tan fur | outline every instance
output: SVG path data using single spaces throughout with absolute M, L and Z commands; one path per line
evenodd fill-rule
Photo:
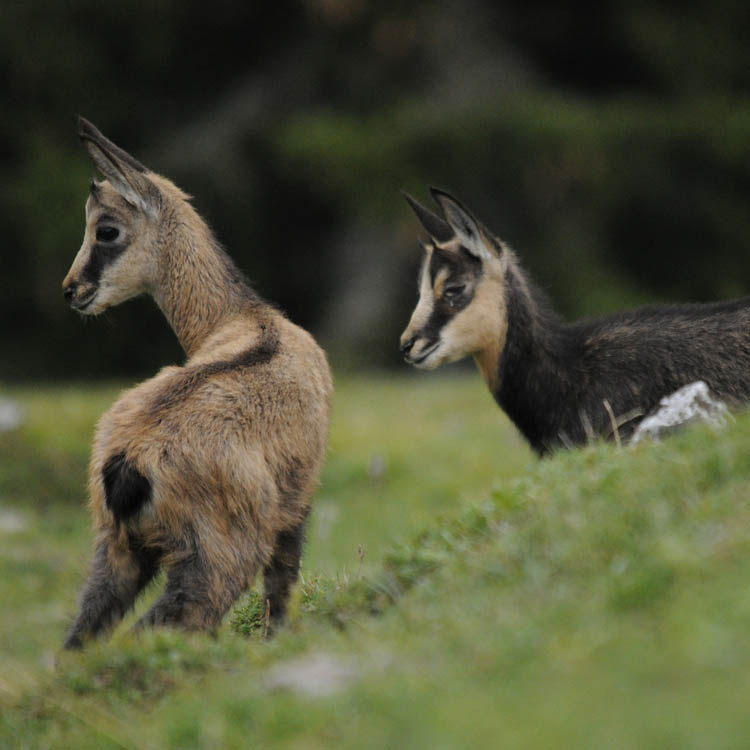
M 449 277 L 449 273 L 447 269 L 442 269 L 437 275 L 435 279 L 434 285 L 432 288 L 432 292 L 433 296 L 437 299 L 442 298 L 445 285 L 445 283 Z
M 184 611 L 173 624 L 188 628 L 214 627 L 240 592 L 250 585 L 258 571 L 274 564 L 278 536 L 287 529 L 301 534 L 326 452 L 332 382 L 325 355 L 311 336 L 237 282 L 207 227 L 178 188 L 165 178 L 149 172 L 131 178 L 150 182 L 159 198 L 153 215 L 133 208 L 109 182 L 102 182 L 87 202 L 86 238 L 63 285 L 79 285 L 78 298 L 85 299 L 92 287 L 81 276 L 95 244 L 96 225 L 102 215 L 113 217 L 130 242 L 129 249 L 101 274 L 100 290 L 86 313 L 95 313 L 143 291 L 152 294 L 175 331 L 188 356 L 184 365 L 164 367 L 156 376 L 123 393 L 99 421 L 94 439 L 89 474 L 90 501 L 99 543 L 104 546 L 111 570 L 125 581 L 135 575 L 133 544 L 153 552 L 168 571 L 196 554 L 206 575 L 200 586 L 208 600 Z M 132 518 L 121 524 L 108 507 L 103 472 L 108 459 L 120 453 L 151 483 L 150 501 Z M 223 366 L 263 345 L 264 337 L 273 337 L 275 349 L 268 362 L 247 366 Z M 83 623 L 87 589 L 78 622 L 70 633 L 68 645 L 74 647 L 91 635 Z M 291 476 L 292 490 L 284 483 Z
M 115 523 L 105 504 L 102 468 L 109 456 L 123 451 L 154 486 L 153 501 L 133 527 L 148 540 L 164 535 L 179 538 L 185 526 L 196 521 L 208 531 L 221 530 L 228 520 L 252 514 L 268 520 L 262 525 L 262 539 L 302 520 L 324 456 L 332 386 L 324 356 L 308 334 L 277 314 L 275 322 L 279 326 L 280 350 L 273 363 L 262 369 L 220 375 L 204 384 L 184 402 L 170 408 L 159 408 L 159 399 L 181 381 L 185 370 L 201 363 L 230 358 L 233 354 L 251 348 L 258 338 L 250 319 L 249 333 L 240 333 L 244 321 L 232 320 L 212 335 L 182 367 L 164 367 L 155 377 L 125 392 L 100 420 L 95 435 L 90 468 L 91 503 L 99 531 L 112 532 Z M 294 458 L 306 466 L 305 495 L 300 505 L 282 508 L 273 478 Z M 212 339 L 219 339 L 219 346 L 212 348 Z M 236 338 L 222 343 L 234 331 Z M 219 504 L 208 501 L 220 497 Z
M 498 363 L 505 344 L 508 326 L 503 283 L 495 279 L 488 279 L 478 288 L 474 301 L 470 307 L 471 320 L 462 321 L 462 326 L 470 322 L 475 342 L 473 356 L 480 372 L 491 390 L 497 388 L 499 381 Z M 452 334 L 460 338 L 469 339 L 469 332 L 459 329 Z
M 504 347 L 507 330 L 507 314 L 505 303 L 504 279 L 507 262 L 507 254 L 501 258 L 494 258 L 485 262 L 483 275 L 476 287 L 473 300 L 468 307 L 460 312 L 446 325 L 443 334 L 447 349 L 451 352 L 450 358 L 441 361 L 454 361 L 468 355 L 473 356 L 482 375 L 492 389 L 497 385 L 498 373 L 497 363 Z

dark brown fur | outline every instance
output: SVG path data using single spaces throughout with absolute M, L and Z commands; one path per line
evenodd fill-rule
M 428 247 L 422 272 L 420 301 L 401 342 L 407 360 L 426 369 L 473 354 L 496 400 L 540 455 L 562 446 L 580 445 L 595 435 L 611 439 L 616 429 L 620 437 L 628 437 L 642 418 L 657 407 L 661 398 L 696 380 L 704 380 L 715 395 L 735 406 L 750 402 L 750 297 L 722 303 L 646 307 L 595 320 L 565 323 L 551 309 L 545 297 L 523 273 L 512 251 L 447 194 L 434 190 L 434 196 L 445 212 L 446 221 L 422 207 L 416 212 L 426 229 L 439 234 Z M 460 282 L 462 293 L 447 301 L 442 290 Z
M 151 172 L 115 146 L 88 123 L 80 121 L 78 134 L 107 181 L 95 184 L 87 205 L 87 229 L 83 245 L 63 285 L 70 305 L 89 315 L 143 292 L 153 294 L 189 356 L 184 366 L 165 367 L 153 378 L 124 393 L 99 422 L 92 450 L 89 486 L 97 535 L 96 552 L 78 614 L 65 642 L 66 649 L 81 647 L 85 641 L 116 624 L 161 567 L 168 573 L 164 593 L 137 625 L 168 625 L 210 631 L 261 570 L 272 621 L 283 618 L 290 589 L 297 579 L 305 525 L 326 448 L 332 383 L 325 356 L 314 340 L 255 294 L 182 193 L 171 182 Z

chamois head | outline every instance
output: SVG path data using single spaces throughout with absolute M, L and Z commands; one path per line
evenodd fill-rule
M 438 217 L 409 196 L 404 195 L 430 237 L 424 245 L 424 257 L 419 275 L 419 299 L 408 326 L 401 337 L 401 349 L 407 362 L 421 369 L 433 369 L 443 364 L 474 354 L 486 378 L 496 371 L 498 359 L 504 345 L 507 326 L 505 299 L 505 277 L 510 250 L 494 237 L 457 201 L 446 193 L 432 188 L 432 196 L 441 208 L 445 218 Z
M 178 204 L 186 205 L 186 196 L 169 181 L 152 172 L 101 134 L 92 124 L 78 117 L 77 133 L 97 168 L 106 179 L 92 182 L 86 206 L 86 227 L 83 243 L 63 283 L 64 296 L 73 309 L 86 314 L 95 314 L 153 288 L 158 275 L 160 250 L 165 232 L 164 216 L 173 214 Z

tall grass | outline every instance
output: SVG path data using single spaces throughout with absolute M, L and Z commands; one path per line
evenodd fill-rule
M 530 455 L 474 376 L 366 378 L 339 381 L 329 459 L 315 511 L 301 582 L 294 595 L 288 626 L 272 640 L 264 640 L 263 610 L 256 594 L 243 598 L 216 639 L 156 631 L 136 640 L 124 629 L 78 656 L 56 651 L 83 575 L 91 540 L 82 501 L 67 494 L 76 483 L 62 471 L 34 477 L 48 456 L 66 466 L 83 488 L 88 432 L 110 392 L 17 392 L 30 417 L 21 431 L 0 437 L 0 508 L 19 515 L 26 528 L 0 532 L 0 597 L 11 605 L 0 609 L 0 744 L 15 747 L 399 747 L 628 747 L 734 748 L 750 743 L 750 720 L 745 699 L 750 687 L 750 415 L 741 415 L 721 433 L 697 426 L 661 443 L 620 450 L 610 445 L 595 445 L 539 462 Z M 60 424 L 57 402 L 78 416 Z M 47 500 L 34 496 L 46 484 Z

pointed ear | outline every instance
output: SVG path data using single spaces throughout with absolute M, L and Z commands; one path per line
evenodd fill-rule
M 441 243 L 447 242 L 454 238 L 454 232 L 444 220 L 430 211 L 419 203 L 408 194 L 402 190 L 402 194 L 412 208 L 423 227 L 431 237 Z
M 431 188 L 431 193 L 434 199 L 440 206 L 448 223 L 465 248 L 477 257 L 487 259 L 496 255 L 492 244 L 488 239 L 488 234 L 477 219 L 454 198 L 447 193 L 436 188 Z
M 91 123 L 79 116 L 77 120 L 77 134 L 96 166 L 123 198 L 132 205 L 151 215 L 155 213 L 158 202 L 158 189 L 147 176 L 148 170 L 133 157 L 108 139 Z

